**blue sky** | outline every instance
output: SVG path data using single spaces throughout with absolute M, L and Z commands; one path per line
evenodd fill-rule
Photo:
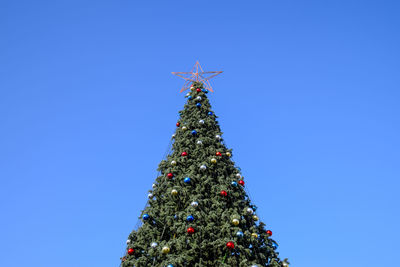
M 0 266 L 60 267 L 117 266 L 124 251 L 126 237 L 138 222 L 137 218 L 147 199 L 147 192 L 157 174 L 156 169 L 166 150 L 180 110 L 186 100 L 178 92 L 184 81 L 171 75 L 170 71 L 189 71 L 197 59 L 206 70 L 224 70 L 223 74 L 212 80 L 215 92 L 210 99 L 236 163 L 242 168 L 248 189 L 262 219 L 274 233 L 282 257 L 288 257 L 295 267 L 392 266 L 399 249 L 400 125 L 399 91 L 400 77 L 400 5 L 398 1 L 286 1 L 75 1 L 0 1 L 0 197 L 1 221 Z

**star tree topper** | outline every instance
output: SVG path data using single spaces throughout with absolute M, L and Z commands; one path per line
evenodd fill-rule
M 214 77 L 222 73 L 222 71 L 216 71 L 204 72 L 198 61 L 197 60 L 194 66 L 191 71 L 192 72 L 172 72 L 172 74 L 178 76 L 182 78 L 186 81 L 180 92 L 182 92 L 190 88 L 192 82 L 201 82 L 203 83 L 205 88 L 210 91 L 213 92 L 213 90 L 210 84 L 209 80 Z

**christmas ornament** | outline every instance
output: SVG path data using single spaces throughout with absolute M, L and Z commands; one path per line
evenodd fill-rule
M 242 186 L 244 186 L 245 182 L 243 180 L 239 180 L 239 182 L 238 183 Z
M 268 230 L 266 231 L 267 235 L 272 236 L 272 231 L 270 230 Z
M 254 209 L 248 208 L 246 210 L 247 214 L 248 214 L 252 215 L 254 211 L 252 210 Z
M 132 243 L 131 242 L 131 240 L 129 238 L 126 242 L 126 244 Z
M 209 90 L 213 92 L 213 90 L 210 84 L 209 80 L 214 77 L 222 73 L 222 71 L 210 71 L 204 72 L 198 61 L 197 61 L 194 66 L 190 72 L 172 72 L 172 74 L 182 78 L 186 81 L 185 84 L 180 91 L 181 93 L 189 88 L 191 88 L 189 83 L 192 82 L 198 82 L 202 83 L 205 88 L 205 89 Z M 201 88 L 197 88 L 196 91 L 201 92 L 202 90 Z M 193 89 L 198 85 L 194 84 Z
M 237 173 L 236 176 L 236 178 L 240 179 L 241 178 L 241 174 L 239 173 Z
M 187 230 L 187 233 L 190 234 L 190 235 L 195 233 L 195 229 L 193 227 L 189 227 Z
M 190 93 L 189 91 L 186 95 L 187 98 L 190 94 Z
M 197 92 L 201 92 L 201 89 L 199 88 L 196 89 Z
M 151 193 L 149 193 L 148 196 L 149 199 L 153 198 L 153 194 Z
M 182 151 L 181 156 L 187 156 L 189 154 L 187 152 L 183 152 Z
M 202 89 L 202 92 L 208 93 L 208 90 L 206 89 Z
M 201 96 L 197 96 L 196 99 L 197 101 L 201 101 L 202 97 L 201 99 Z
M 174 175 L 172 173 L 168 173 L 167 176 L 169 179 L 172 179 Z
M 175 214 L 174 217 L 175 221 L 176 220 L 179 218 L 177 214 Z
M 156 184 L 153 183 L 152 186 L 153 189 L 156 188 Z
M 278 247 L 278 244 L 273 241 L 271 247 L 272 245 L 272 247 L 275 251 Z
M 186 131 L 187 129 L 186 125 L 185 127 L 184 125 L 182 128 L 183 131 Z
M 234 249 L 235 246 L 233 242 L 231 241 L 230 241 L 226 243 L 226 247 L 229 249 Z
M 172 135 L 173 140 L 176 136 L 176 134 L 172 134 Z
M 133 248 L 129 248 L 128 251 L 129 256 L 130 255 L 134 254 L 134 249 Z
M 152 248 L 156 248 L 158 244 L 159 243 L 153 242 L 152 241 L 151 246 Z
M 192 130 L 191 134 L 193 135 L 197 135 L 197 131 L 196 130 Z
M 168 254 L 170 252 L 170 248 L 168 246 L 164 246 L 162 249 L 162 253 L 164 254 Z
M 259 220 L 258 216 L 254 215 L 253 218 L 254 221 L 258 221 Z
M 192 215 L 188 215 L 190 216 L 187 216 L 186 220 L 189 222 L 193 222 L 194 221 L 194 217 Z
M 240 238 L 244 236 L 242 235 L 244 235 L 242 231 L 238 231 L 236 234 L 236 236 Z
M 206 165 L 201 165 L 200 168 L 200 170 L 204 170 L 203 171 L 207 169 Z
M 175 267 L 171 264 L 170 264 L 168 265 L 166 266 L 168 267 Z
M 209 161 L 212 161 L 210 162 L 214 164 L 217 163 L 217 160 L 214 158 L 213 158 Z
M 228 193 L 224 190 L 221 190 L 220 193 L 221 196 L 226 197 L 227 197 Z
M 237 187 L 238 186 L 237 182 L 233 181 L 232 180 L 231 184 L 233 187 Z
M 213 112 L 209 111 L 211 112 L 208 112 L 208 114 L 209 116 L 213 115 Z
M 192 98 L 192 96 L 188 96 L 188 99 L 191 100 Z
M 197 107 L 201 107 L 201 103 L 197 103 L 196 105 Z
M 178 128 L 180 126 L 180 122 L 177 122 L 176 125 Z
M 201 124 L 204 124 L 206 122 L 203 120 L 199 120 L 200 125 Z
M 170 162 L 172 163 L 171 164 L 172 166 L 176 166 L 177 164 L 178 163 L 174 160 Z
M 250 235 L 254 238 L 258 238 L 258 234 L 257 233 L 253 233 Z
M 196 143 L 196 144 L 201 145 L 203 142 L 200 140 L 199 139 Z
M 251 265 L 251 267 L 258 267 L 258 265 Z
M 226 156 L 229 157 L 231 157 L 231 153 L 230 152 L 226 152 Z
M 199 207 L 197 206 L 199 205 L 198 202 L 194 201 L 191 203 L 191 206 L 197 208 L 195 207 Z
M 238 223 L 240 223 L 238 219 L 233 219 L 232 222 L 232 224 L 236 226 L 240 224 Z
M 142 217 L 143 220 L 146 221 L 151 217 L 147 214 L 144 214 Z
M 190 177 L 186 177 L 184 180 L 185 185 L 186 184 L 189 184 L 191 181 Z
M 177 196 L 178 195 L 178 191 L 175 189 L 174 188 L 171 192 L 171 193 L 173 196 Z
M 282 262 L 282 266 L 284 267 L 288 267 L 290 265 L 288 263 L 284 262 Z
M 215 136 L 217 140 L 221 140 L 221 136 L 219 135 L 217 135 Z
M 216 156 L 222 156 L 221 152 L 216 152 Z

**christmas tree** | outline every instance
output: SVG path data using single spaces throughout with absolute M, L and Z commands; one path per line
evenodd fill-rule
M 159 175 L 148 194 L 149 200 L 140 217 L 142 224 L 137 230 L 132 231 L 128 238 L 126 254 L 122 257 L 121 267 L 160 266 L 164 267 L 197 266 L 237 266 L 241 267 L 260 266 L 283 267 L 288 265 L 287 260 L 280 260 L 276 251 L 278 245 L 271 237 L 272 233 L 258 217 L 256 213 L 257 207 L 252 204 L 245 189 L 245 182 L 240 170 L 231 159 L 232 151 L 225 146 L 217 118 L 211 108 L 207 95 L 211 89 L 208 80 L 221 72 L 203 72 L 197 62 L 194 71 L 187 73 L 173 73 L 184 78 L 187 82 L 183 89 L 190 86 L 190 92 L 186 95 L 187 101 L 176 125 L 176 131 L 173 135 L 172 152 L 159 165 Z

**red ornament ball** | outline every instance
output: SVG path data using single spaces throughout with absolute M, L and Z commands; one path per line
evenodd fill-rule
M 180 122 L 177 122 L 176 125 L 178 128 L 180 126 Z
M 221 152 L 216 152 L 216 156 L 222 156 Z
M 266 231 L 267 235 L 272 236 L 272 231 L 270 230 L 268 230 Z
M 227 197 L 228 193 L 224 190 L 223 189 L 220 193 L 221 196 L 226 197 Z
M 230 241 L 226 243 L 226 247 L 229 249 L 234 249 L 235 246 L 233 242 Z
M 239 180 L 239 182 L 238 183 L 242 186 L 244 186 L 245 182 L 243 180 Z
M 189 154 L 187 152 L 183 152 L 182 151 L 181 156 L 187 156 Z
M 189 227 L 187 230 L 187 233 L 190 234 L 194 234 L 195 233 L 195 229 L 193 227 Z
M 199 88 L 196 89 L 197 92 L 201 92 L 201 89 Z
M 135 252 L 133 248 L 129 248 L 128 251 L 129 256 L 130 255 L 134 254 L 134 252 Z
M 172 173 L 168 173 L 167 176 L 169 179 L 172 179 L 174 175 Z

